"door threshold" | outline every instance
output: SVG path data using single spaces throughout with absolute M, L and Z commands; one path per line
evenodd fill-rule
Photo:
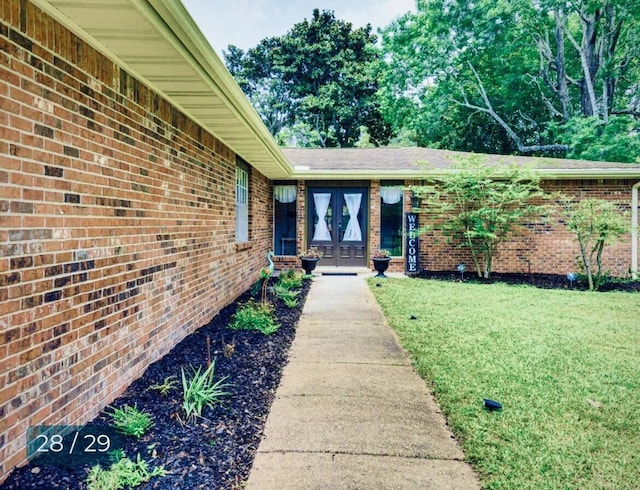
M 322 277 L 323 276 L 356 276 L 359 274 L 356 272 L 350 272 L 346 271 L 344 272 L 321 272 Z
M 343 266 L 339 267 L 333 266 L 318 266 L 314 271 L 317 275 L 338 276 L 351 276 L 366 275 L 371 273 L 371 270 L 363 266 L 362 267 L 356 266 Z

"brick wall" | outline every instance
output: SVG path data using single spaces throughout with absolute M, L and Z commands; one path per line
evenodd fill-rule
M 148 365 L 168 352 L 178 341 L 201 326 L 256 279 L 272 237 L 270 182 L 255 170 L 251 169 L 250 244 L 235 245 L 235 155 L 212 135 L 203 130 L 163 99 L 25 0 L 3 0 L 0 12 L 0 285 L 0 478 L 25 457 L 24 436 L 28 426 L 39 424 L 82 424 L 120 394 Z
M 579 250 L 573 234 L 567 229 L 560 216 L 554 216 L 546 224 L 541 220 L 533 220 L 523 229 L 518 229 L 511 239 L 500 246 L 492 268 L 497 272 L 511 272 L 563 274 L 572 271 L 579 271 L 576 260 Z M 631 188 L 636 181 L 622 180 L 561 180 L 544 182 L 543 187 L 550 193 L 558 192 L 581 199 L 593 197 L 612 200 L 618 204 L 621 212 L 630 211 Z M 420 236 L 420 269 L 456 271 L 457 264 L 464 263 L 470 272 L 474 266 L 468 249 L 449 244 L 445 238 L 434 232 L 429 232 Z M 631 259 L 630 235 L 625 240 L 605 249 L 604 266 L 613 276 L 624 277 L 628 275 Z M 369 221 L 368 238 L 369 253 L 378 249 L 380 244 L 380 180 L 374 179 L 370 183 Z M 297 219 L 298 223 L 297 242 L 298 251 L 306 249 L 306 239 L 305 182 L 298 181 Z M 389 270 L 395 272 L 405 272 L 404 256 L 391 259 Z M 299 267 L 299 260 L 288 257 L 277 258 L 278 268 Z M 404 212 L 412 212 L 411 193 L 405 190 Z M 405 187 L 418 183 L 406 180 Z M 420 216 L 420 223 L 425 224 L 425 216 Z M 370 260 L 368 267 L 373 268 Z
M 492 267 L 495 272 L 501 272 L 565 274 L 572 271 L 579 272 L 576 259 L 580 251 L 574 236 L 567 228 L 561 216 L 553 217 L 546 223 L 541 220 L 533 220 L 523 229 L 517 230 L 510 240 L 500 246 Z M 550 193 L 560 192 L 567 196 L 573 196 L 577 199 L 597 198 L 611 200 L 617 204 L 621 212 L 630 211 L 631 197 L 631 188 L 636 181 L 620 180 L 563 180 L 543 182 L 543 188 Z M 419 267 L 431 270 L 455 270 L 458 263 L 465 263 L 468 272 L 473 268 L 471 256 L 467 248 L 458 248 L 446 243 L 445 239 L 435 233 L 428 233 L 420 237 L 421 254 Z M 631 264 L 631 251 L 630 234 L 625 240 L 605 248 L 603 267 L 614 276 L 627 277 Z M 421 225 L 425 219 L 421 216 Z

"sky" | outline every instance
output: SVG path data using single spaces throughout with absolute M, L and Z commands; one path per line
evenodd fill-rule
M 354 29 L 370 23 L 375 34 L 378 28 L 385 27 L 394 19 L 410 10 L 415 11 L 415 0 L 181 0 L 211 45 L 220 56 L 230 43 L 244 50 L 256 46 L 263 38 L 283 35 L 291 29 L 293 25 L 306 19 L 310 19 L 314 8 L 321 10 L 333 10 L 337 19 L 353 23 Z

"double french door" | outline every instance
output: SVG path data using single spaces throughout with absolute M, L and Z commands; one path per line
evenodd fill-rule
M 307 217 L 308 229 L 308 238 L 310 246 L 319 248 L 323 252 L 323 257 L 319 264 L 330 266 L 366 266 L 368 218 L 367 214 L 368 204 L 368 189 L 364 187 L 309 187 L 308 192 L 308 205 L 309 213 Z

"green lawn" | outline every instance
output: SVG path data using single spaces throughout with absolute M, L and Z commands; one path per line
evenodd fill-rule
M 467 458 L 480 475 L 484 488 L 514 488 L 603 489 L 640 488 L 640 295 L 629 293 L 592 293 L 575 291 L 545 290 L 518 286 L 469 284 L 413 279 L 370 279 L 370 285 L 388 320 L 411 355 L 413 364 L 434 392 L 452 428 L 461 441 Z M 482 408 L 484 397 L 502 402 L 504 409 L 500 412 L 490 412 Z

